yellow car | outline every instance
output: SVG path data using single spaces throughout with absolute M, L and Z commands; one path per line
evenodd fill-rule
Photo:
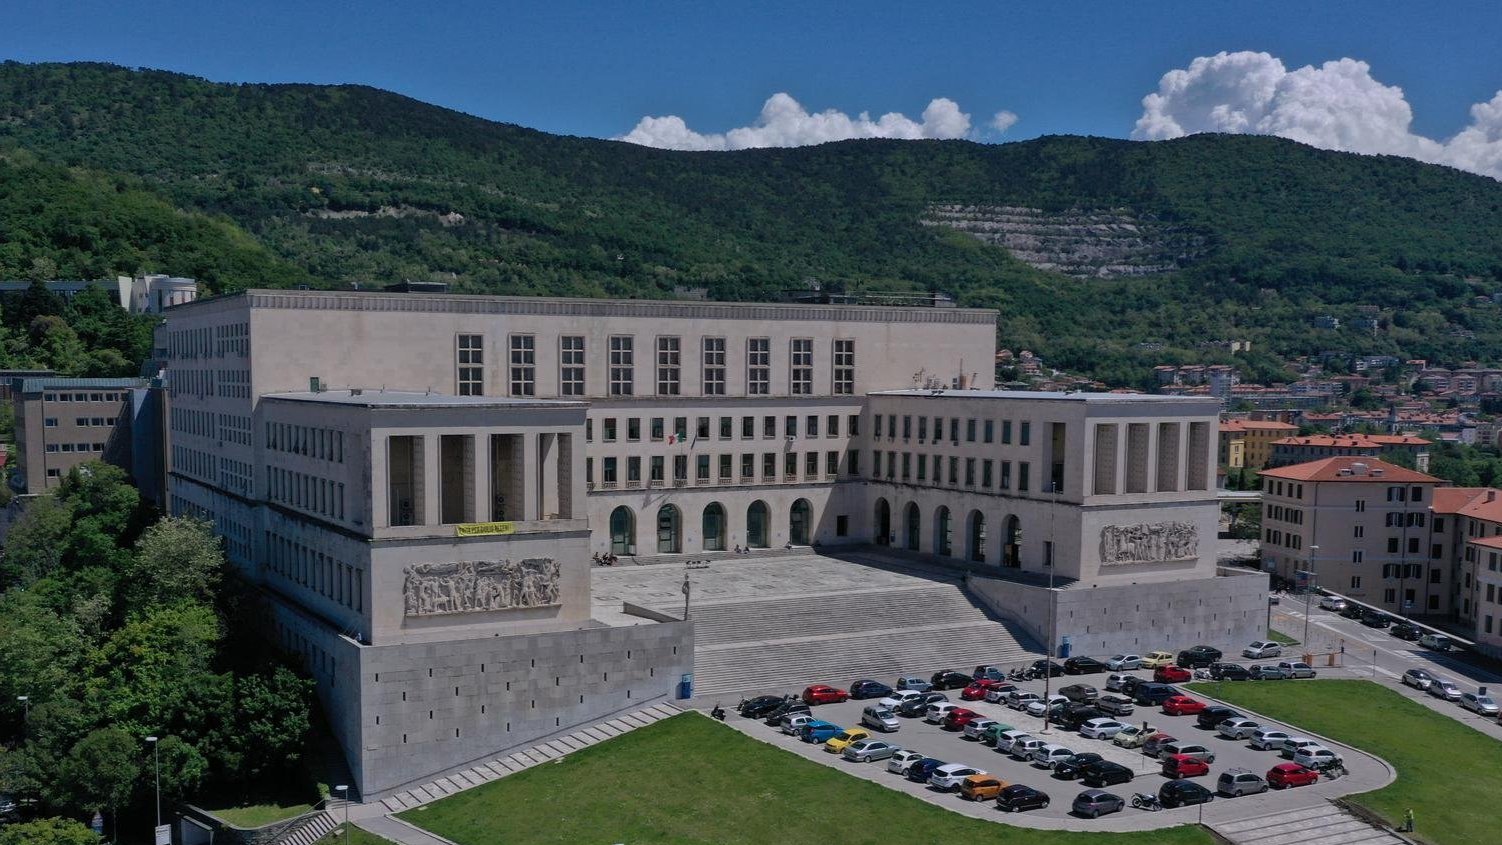
M 1141 663 L 1141 667 L 1145 669 L 1155 669 L 1162 666 L 1174 665 L 1175 661 L 1175 655 L 1169 651 L 1152 651 L 1144 656 Z
M 827 752 L 836 753 L 842 753 L 845 748 L 858 741 L 872 737 L 871 733 L 863 729 L 848 729 L 842 731 L 829 739 L 824 744 L 824 748 Z

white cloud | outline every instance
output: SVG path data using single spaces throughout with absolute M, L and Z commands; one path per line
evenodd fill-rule
M 1168 139 L 1201 132 L 1218 132 L 1275 135 L 1327 149 L 1373 154 L 1402 155 L 1502 179 L 1502 90 L 1491 101 L 1471 107 L 1471 124 L 1446 142 L 1415 134 L 1411 129 L 1412 111 L 1401 88 L 1376 81 L 1367 62 L 1346 58 L 1288 71 L 1279 59 L 1265 52 L 1222 52 L 1212 56 L 1195 58 L 1187 68 L 1171 70 L 1162 77 L 1157 91 L 1143 98 L 1143 111 L 1131 136 L 1138 139 Z
M 691 130 L 680 116 L 644 116 L 633 129 L 616 140 L 655 147 L 684 150 L 729 150 L 766 147 L 794 147 L 856 138 L 949 139 L 970 137 L 972 130 L 971 118 L 952 100 L 943 97 L 931 100 L 918 121 L 895 111 L 873 119 L 865 112 L 852 116 L 834 109 L 811 113 L 788 93 L 777 93 L 767 100 L 752 125 L 732 129 L 724 133 L 702 133 Z M 1004 114 L 1009 118 L 1008 126 L 1017 119 L 1009 112 L 1001 112 L 993 119 L 991 125 L 998 128 Z
M 1019 120 L 1018 115 L 1010 111 L 1004 110 L 998 112 L 994 115 L 989 123 L 990 127 L 998 133 L 1004 133 L 1014 125 Z

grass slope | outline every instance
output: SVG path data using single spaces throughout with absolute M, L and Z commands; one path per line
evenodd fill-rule
M 1502 793 L 1502 743 L 1448 717 L 1436 713 L 1380 685 L 1366 681 L 1331 680 L 1293 683 L 1215 683 L 1190 685 L 1192 689 L 1382 756 L 1398 770 L 1397 780 L 1386 788 L 1352 797 L 1352 801 L 1378 813 L 1392 825 L 1400 825 L 1405 809 L 1414 809 L 1418 839 L 1438 845 L 1473 845 L 1501 840 L 1495 798 Z
M 1199 828 L 1183 827 L 1145 833 L 1112 835 L 1029 830 L 972 819 L 776 749 L 698 714 L 684 714 L 477 788 L 403 814 L 402 818 L 461 844 L 610 842 L 727 845 L 740 844 L 811 845 L 941 841 L 949 845 L 1007 842 L 1016 845 L 1195 845 L 1212 841 Z M 1068 786 L 1052 790 L 1056 801 L 1073 798 Z

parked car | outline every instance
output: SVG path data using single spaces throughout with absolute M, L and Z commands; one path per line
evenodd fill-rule
M 1013 784 L 1005 787 L 1001 790 L 996 799 L 998 807 L 1009 812 L 1018 812 L 1033 809 L 1048 808 L 1050 801 L 1047 794 L 1032 787 L 1020 784 Z
M 993 686 L 987 689 L 984 696 L 985 700 L 992 703 L 1004 703 L 1009 695 L 1018 689 L 1015 684 L 1008 682 L 996 682 Z
M 826 721 L 815 719 L 804 724 L 801 730 L 800 736 L 803 741 L 811 744 L 824 742 L 838 734 L 843 730 L 840 726 Z
M 1416 641 L 1420 639 L 1423 633 L 1422 629 L 1412 623 L 1404 622 L 1399 622 L 1388 629 L 1388 633 L 1392 636 L 1407 641 Z
M 993 744 L 997 752 L 1009 754 L 1013 745 L 1017 742 L 1033 738 L 1027 732 L 1020 730 L 1013 730 L 1000 733 Z
M 1287 677 L 1298 679 L 1310 678 L 1314 678 L 1317 673 L 1311 666 L 1301 661 L 1280 661 L 1276 666 L 1285 672 Z
M 1015 740 L 1011 745 L 1009 754 L 1016 759 L 1024 761 L 1030 760 L 1035 751 L 1047 744 L 1045 740 L 1034 737 L 1026 737 Z
M 1150 652 L 1141 658 L 1140 668 L 1147 669 L 1154 669 L 1160 666 L 1169 665 L 1173 664 L 1175 659 L 1174 654 L 1168 651 L 1159 650 Z
M 942 692 L 920 692 L 914 697 L 904 701 L 895 708 L 895 712 L 900 716 L 907 717 L 920 717 L 925 715 L 929 706 L 934 703 L 948 701 L 947 695 Z
M 1279 667 L 1271 664 L 1254 664 L 1248 668 L 1249 680 L 1279 680 L 1288 678 L 1289 676 L 1287 672 Z
M 1220 705 L 1205 706 L 1197 716 L 1196 723 L 1201 729 L 1213 730 L 1222 722 L 1228 719 L 1240 717 L 1242 714 L 1228 707 Z
M 1423 647 L 1438 651 L 1445 652 L 1451 650 L 1453 646 L 1453 641 L 1448 637 L 1440 634 L 1428 633 L 1422 635 L 1419 639 L 1419 644 Z
M 899 719 L 891 709 L 876 705 L 864 707 L 860 723 L 877 731 L 888 732 L 894 732 L 900 729 L 901 723 Z
M 1253 642 L 1242 650 L 1242 656 L 1258 660 L 1282 656 L 1282 645 L 1276 642 L 1267 640 Z
M 1162 704 L 1162 711 L 1168 715 L 1194 715 L 1203 711 L 1206 707 L 1205 702 L 1183 695 L 1177 695 L 1167 698 Z
M 1349 602 L 1339 610 L 1339 614 L 1344 618 L 1356 620 L 1360 620 L 1368 610 L 1361 605 Z
M 951 763 L 936 767 L 928 778 L 928 784 L 933 788 L 943 791 L 952 791 L 958 789 L 960 784 L 965 778 L 979 774 L 986 774 L 982 770 L 965 764 Z
M 891 694 L 878 700 L 875 704 L 890 709 L 895 710 L 902 704 L 922 694 L 921 692 L 910 690 L 894 690 Z
M 1064 670 L 1066 674 L 1074 675 L 1093 674 L 1108 671 L 1108 665 L 1100 660 L 1086 656 L 1069 657 L 1064 662 Z
M 1322 745 L 1317 741 L 1307 737 L 1297 736 L 1291 736 L 1285 739 L 1278 749 L 1281 756 L 1288 759 L 1294 758 L 1298 752 L 1304 748 Z
M 797 699 L 786 699 L 783 704 L 775 708 L 765 716 L 764 722 L 770 726 L 780 725 L 785 716 L 800 713 L 810 713 L 810 706 Z
M 1194 668 L 1207 667 L 1212 663 L 1220 661 L 1223 655 L 1222 651 L 1206 645 L 1197 645 L 1179 652 L 1175 661 L 1177 665 L 1183 668 Z
M 1214 793 L 1200 784 L 1191 781 L 1179 779 L 1168 782 L 1159 788 L 1158 795 L 1159 802 L 1166 808 L 1173 808 L 1208 803 L 1214 799 Z
M 864 679 L 855 682 L 850 686 L 849 698 L 860 700 L 875 698 L 881 698 L 891 695 L 894 690 L 889 686 L 874 680 Z
M 1259 794 L 1268 790 L 1269 786 L 1267 781 L 1263 776 L 1249 770 L 1241 768 L 1233 768 L 1222 772 L 1217 779 L 1217 792 L 1228 797 L 1238 797 L 1251 794 Z
M 977 665 L 972 673 L 972 678 L 979 680 L 999 680 L 1003 681 L 1007 680 L 1007 671 L 1002 667 L 991 665 Z
M 844 690 L 826 685 L 819 684 L 806 687 L 802 694 L 802 698 L 805 703 L 812 705 L 844 702 L 849 699 L 849 693 Z
M 1216 680 L 1235 681 L 1247 680 L 1251 677 L 1249 671 L 1240 664 L 1227 662 L 1218 662 L 1210 665 L 1209 670 L 1211 677 Z
M 1123 765 L 1107 760 L 1103 760 L 1083 766 L 1080 773 L 1080 780 L 1088 786 L 1099 787 L 1131 782 L 1134 777 L 1133 770 Z
M 1045 659 L 1037 659 L 1030 666 L 1031 670 L 1040 678 L 1045 672 L 1051 677 L 1061 677 L 1064 673 L 1063 666 L 1057 662 Z
M 1159 752 L 1159 759 L 1166 759 L 1170 756 L 1177 755 L 1183 755 L 1200 759 L 1207 763 L 1213 763 L 1215 759 L 1215 753 L 1207 747 L 1199 743 L 1184 741 L 1174 741 L 1163 744 Z
M 1023 710 L 1029 702 L 1041 700 L 1042 696 L 1038 693 L 1029 691 L 1019 690 L 1015 690 L 1008 694 L 1006 705 L 1012 709 L 1017 710 Z
M 995 799 L 1008 784 L 994 775 L 982 773 L 968 776 L 959 784 L 959 792 L 962 798 L 974 801 Z
M 1158 732 L 1149 736 L 1140 746 L 1144 755 L 1158 759 L 1164 746 L 1178 741 L 1175 737 L 1164 732 Z
M 1176 754 L 1166 757 L 1162 762 L 1162 774 L 1171 778 L 1187 778 L 1208 775 L 1210 771 L 1209 764 L 1198 758 L 1182 754 Z
M 1494 718 L 1500 714 L 1499 706 L 1491 696 L 1478 693 L 1468 693 L 1462 693 L 1459 703 L 1461 707 L 1484 716 Z
M 995 721 L 978 730 L 978 739 L 982 744 L 995 746 L 1000 736 L 1004 733 L 1017 730 L 1013 726 L 1003 722 Z M 976 724 L 972 722 L 967 728 L 967 733 Z
M 1121 797 L 1099 789 L 1088 789 L 1078 794 L 1072 804 L 1072 810 L 1074 814 L 1090 818 L 1097 818 L 1102 815 L 1121 811 L 1125 806 L 1125 802 Z
M 1149 738 L 1158 733 L 1156 726 L 1148 725 L 1128 725 L 1115 735 L 1112 740 L 1114 744 L 1124 748 L 1138 748 Z
M 1068 704 L 1055 717 L 1059 725 L 1068 730 L 1078 730 L 1085 723 L 1095 719 L 1108 717 L 1108 714 L 1094 705 L 1088 704 Z
M 918 752 L 904 749 L 896 751 L 888 758 L 887 771 L 905 776 L 912 765 L 924 759 L 924 755 Z
M 895 690 L 909 690 L 919 692 L 929 692 L 932 688 L 932 684 L 918 676 L 902 676 L 897 679 L 895 686 Z
M 1074 752 L 1066 747 L 1058 744 L 1046 744 L 1034 751 L 1031 757 L 1031 763 L 1047 768 L 1052 768 L 1061 762 L 1074 757 Z
M 949 670 L 943 670 L 933 674 L 930 680 L 932 688 L 939 690 L 962 689 L 970 684 L 973 679 L 969 676 L 957 671 Z
M 1295 754 L 1293 758 L 1294 763 L 1319 772 L 1329 766 L 1343 764 L 1343 757 L 1336 752 L 1321 745 L 1304 747 Z
M 1055 694 L 1049 696 L 1047 700 L 1037 699 L 1028 702 L 1023 710 L 1030 715 L 1041 718 L 1048 712 L 1061 712 L 1064 707 L 1071 703 L 1069 699 L 1061 695 Z
M 1373 628 L 1384 629 L 1392 626 L 1392 618 L 1383 613 L 1374 611 L 1365 612 L 1360 620 L 1362 625 Z
M 1242 717 L 1233 717 L 1220 722 L 1216 728 L 1217 732 L 1228 739 L 1237 740 L 1249 739 L 1261 728 L 1258 722 Z
M 751 719 L 764 718 L 768 714 L 788 700 L 785 696 L 775 695 L 763 695 L 744 700 L 737 707 L 737 711 L 742 717 Z
M 942 725 L 943 729 L 951 731 L 963 731 L 966 725 L 977 718 L 983 718 L 979 712 L 962 707 L 955 707 L 948 711 L 944 717 Z
M 985 679 L 981 679 L 973 682 L 962 690 L 960 696 L 962 700 L 972 701 L 986 699 L 988 694 L 994 690 L 1007 690 L 1016 689 L 1015 685 L 1005 681 Z
M 1095 718 L 1085 722 L 1078 728 L 1080 735 L 1088 739 L 1111 740 L 1122 730 L 1128 726 L 1117 720 L 1109 718 Z
M 1427 691 L 1430 695 L 1441 698 L 1447 701 L 1457 701 L 1461 696 L 1461 691 L 1459 687 L 1451 681 L 1441 678 L 1435 678 L 1431 684 Z
M 1105 713 L 1117 716 L 1128 716 L 1134 712 L 1135 706 L 1129 698 L 1119 695 L 1106 694 L 1096 700 L 1095 706 Z
M 1283 742 L 1290 738 L 1290 734 L 1280 729 L 1263 727 L 1255 730 L 1249 738 L 1249 745 L 1259 750 L 1266 750 L 1281 751 Z
M 1059 694 L 1073 702 L 1082 703 L 1091 703 L 1097 701 L 1100 692 L 1093 686 L 1086 684 L 1071 684 L 1058 689 Z
M 1152 683 L 1150 681 L 1134 675 L 1128 675 L 1121 683 L 1120 688 L 1120 692 L 1129 698 L 1135 699 L 1138 688 L 1144 683 Z
M 1108 669 L 1112 671 L 1122 671 L 1138 669 L 1142 667 L 1143 659 L 1141 655 L 1129 653 L 1115 654 L 1107 660 Z
M 1427 691 L 1435 679 L 1435 676 L 1426 670 L 1418 668 L 1414 668 L 1404 672 L 1400 679 L 1403 684 L 1413 687 L 1422 691 Z
M 1104 682 L 1104 687 L 1107 691 L 1116 692 L 1122 692 L 1124 685 L 1128 678 L 1134 677 L 1123 673 L 1113 673 L 1108 675 Z
M 842 751 L 843 758 L 856 762 L 868 762 L 890 758 L 902 748 L 882 740 L 874 739 L 865 739 L 851 744 Z
M 927 783 L 932 773 L 940 767 L 946 765 L 944 761 L 934 758 L 926 757 L 909 765 L 906 774 L 907 778 L 919 783 Z
M 1347 609 L 1347 601 L 1338 597 L 1329 595 L 1321 597 L 1318 606 L 1322 609 L 1338 612 Z
M 1292 763 L 1283 763 L 1273 766 L 1267 773 L 1266 778 L 1270 787 L 1281 789 L 1314 784 L 1318 779 L 1318 773 L 1299 765 Z
M 1179 666 L 1167 665 L 1156 668 L 1153 674 L 1153 680 L 1158 683 L 1177 683 L 1190 681 L 1193 676 L 1190 670 Z
M 958 704 L 946 701 L 941 701 L 929 705 L 925 712 L 924 720 L 932 724 L 942 724 L 949 712 L 959 708 Z
M 783 717 L 780 725 L 780 729 L 782 733 L 794 736 L 801 736 L 803 726 L 816 720 L 810 713 L 794 713 Z
M 1140 706 L 1159 706 L 1167 699 L 1179 694 L 1177 688 L 1168 684 L 1152 682 L 1138 684 L 1134 698 L 1135 703 Z
M 1079 753 L 1054 765 L 1053 770 L 1054 776 L 1064 779 L 1073 779 L 1079 776 L 1083 767 L 1087 765 L 1105 759 L 1098 753 Z

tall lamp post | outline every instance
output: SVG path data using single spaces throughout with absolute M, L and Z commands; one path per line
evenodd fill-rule
M 1053 496 L 1049 514 L 1049 537 L 1046 548 L 1045 564 L 1048 570 L 1049 594 L 1049 634 L 1048 653 L 1044 662 L 1045 685 L 1044 706 L 1044 724 L 1041 732 L 1047 734 L 1050 730 L 1052 711 L 1050 701 L 1053 660 L 1057 650 L 1056 637 L 1056 612 L 1055 608 L 1057 597 L 1055 593 L 1055 560 L 1054 514 L 1058 505 L 1058 484 L 1050 480 L 1048 490 Z
M 1306 572 L 1307 582 L 1305 588 L 1306 603 L 1304 629 L 1302 644 L 1307 653 L 1309 646 L 1309 629 L 1311 610 L 1311 602 L 1315 572 L 1315 563 L 1320 547 L 1316 545 L 1310 545 L 1309 568 Z
M 23 739 L 27 728 L 29 727 L 29 695 L 17 695 L 17 701 L 23 704 Z
M 160 780 L 159 747 L 159 738 L 155 735 L 146 737 L 146 741 L 151 744 L 153 749 L 154 767 L 155 793 L 156 817 L 156 828 L 161 827 Z
M 344 803 L 344 837 L 345 845 L 348 845 L 350 836 L 349 825 L 349 814 L 348 785 L 336 785 L 334 789 L 339 792 Z

